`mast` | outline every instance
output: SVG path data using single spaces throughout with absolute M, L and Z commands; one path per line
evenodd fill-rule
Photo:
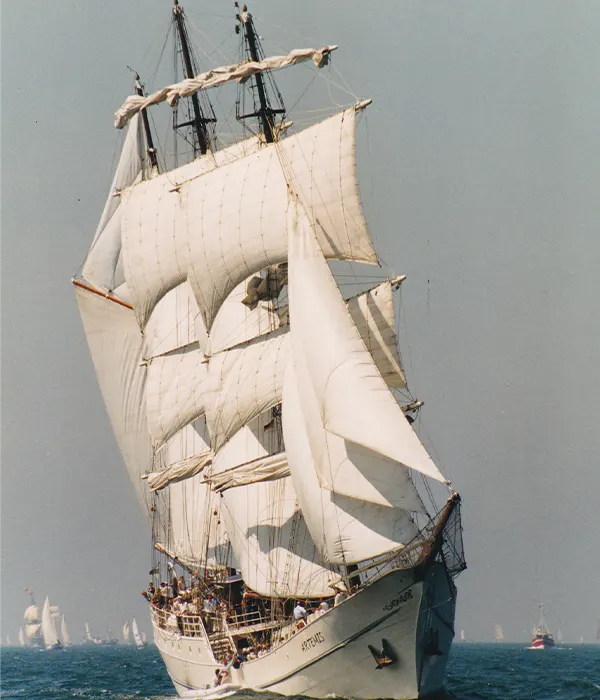
M 193 126 L 198 140 L 199 147 L 201 154 L 205 154 L 210 145 L 210 139 L 205 125 L 209 122 L 215 122 L 216 118 L 206 118 L 201 109 L 197 93 L 194 93 L 191 97 L 194 115 L 193 119 L 187 122 L 181 124 L 177 124 L 175 128 L 180 128 L 184 126 Z M 179 6 L 178 0 L 173 0 L 173 14 L 177 29 L 186 76 L 188 78 L 194 78 L 194 72 L 187 34 L 187 30 L 185 25 L 183 8 Z
M 142 109 L 141 114 L 147 146 L 147 153 L 153 170 L 158 170 L 158 165 L 156 151 L 153 145 L 153 141 L 146 109 Z M 143 96 L 143 88 L 141 83 L 139 74 L 136 71 L 135 76 L 135 86 L 136 92 L 139 96 Z
M 279 107 L 273 109 L 265 83 L 265 79 L 262 73 L 257 73 L 253 78 L 259 103 L 254 95 L 254 112 L 242 115 L 237 114 L 238 121 L 253 117 L 258 117 L 267 143 L 272 143 L 275 139 L 274 127 L 276 114 L 286 115 L 282 97 L 272 78 L 269 78 Z M 246 45 L 246 52 L 251 61 L 258 62 L 264 58 L 264 54 L 254 27 L 252 15 L 247 10 L 247 6 L 243 3 L 241 13 L 236 15 L 240 24 L 236 28 L 236 33 L 240 31 L 241 26 Z M 235 6 L 239 7 L 238 2 L 234 2 Z M 237 107 L 239 111 L 239 99 L 238 99 Z

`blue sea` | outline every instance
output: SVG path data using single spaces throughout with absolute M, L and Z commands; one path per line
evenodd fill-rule
M 56 652 L 11 648 L 2 648 L 0 656 L 0 698 L 27 700 L 174 700 L 176 695 L 157 650 L 153 645 L 141 650 L 129 647 L 88 647 L 82 646 Z M 455 644 L 452 649 L 447 676 L 447 698 L 459 700 L 583 700 L 600 699 L 600 645 L 577 645 L 542 651 L 532 651 L 518 645 L 504 644 Z M 282 697 L 266 693 L 245 692 L 231 696 L 233 700 L 270 700 Z

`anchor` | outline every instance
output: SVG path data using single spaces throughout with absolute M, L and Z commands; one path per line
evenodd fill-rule
M 382 639 L 381 646 L 381 650 L 378 650 L 373 646 L 369 644 L 368 648 L 377 663 L 376 670 L 378 670 L 391 665 L 397 661 L 397 656 L 389 643 L 386 639 Z

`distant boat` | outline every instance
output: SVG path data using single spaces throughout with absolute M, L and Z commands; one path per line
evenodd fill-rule
M 61 621 L 61 634 L 62 642 L 64 646 L 71 646 L 71 640 L 66 621 L 63 614 Z
M 146 646 L 146 642 L 140 633 L 135 618 L 133 618 L 132 625 L 133 637 L 137 648 L 141 648 Z
M 497 624 L 494 629 L 495 631 L 495 641 L 498 642 L 502 642 L 504 641 L 504 637 L 503 630 L 501 625 Z
M 546 649 L 554 647 L 555 643 L 553 635 L 550 633 L 545 621 L 543 613 L 543 605 L 539 604 L 540 612 L 540 616 L 537 625 L 533 627 L 531 648 L 536 649 Z
M 598 618 L 597 621 L 596 640 L 596 641 L 600 641 L 600 618 Z
M 48 597 L 46 597 L 43 608 L 41 625 L 44 644 L 47 650 L 62 649 L 62 644 L 58 637 L 55 621 L 55 617 L 53 614 L 53 606 L 50 605 Z
M 26 641 L 25 635 L 22 628 L 19 628 L 19 633 L 18 637 L 20 646 L 23 647 L 26 645 Z
M 557 630 L 556 637 L 556 642 L 558 643 L 562 643 L 564 637 L 562 632 L 559 627 Z
M 465 642 L 466 640 L 464 629 L 461 629 L 460 633 L 460 637 L 459 638 L 461 642 Z
M 6 646 L 12 646 L 12 641 L 11 643 L 10 637 L 8 634 L 6 637 Z
M 131 641 L 131 633 L 130 626 L 128 621 L 125 621 L 122 628 L 122 634 L 123 642 L 128 645 Z
M 85 635 L 82 644 L 107 645 L 114 645 L 118 643 L 118 639 L 114 638 L 110 636 L 110 630 L 107 630 L 108 638 L 106 639 L 99 638 L 92 635 L 88 622 L 86 620 L 85 625 Z

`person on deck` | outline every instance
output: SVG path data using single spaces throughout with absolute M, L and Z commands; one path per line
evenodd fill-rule
M 296 623 L 296 629 L 300 629 L 306 625 L 306 620 L 307 612 L 305 608 L 301 604 L 298 600 L 293 611 L 293 616 Z

